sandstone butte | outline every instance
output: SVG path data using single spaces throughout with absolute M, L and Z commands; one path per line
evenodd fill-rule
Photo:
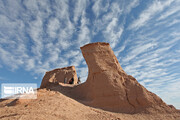
M 93 119 L 100 120 L 98 119 L 127 120 L 165 120 L 180 120 L 180 111 L 171 105 L 167 105 L 162 99 L 155 94 L 149 91 L 144 87 L 133 77 L 125 72 L 120 65 L 109 44 L 99 42 L 95 43 L 88 44 L 80 48 L 88 66 L 89 73 L 86 82 L 81 84 L 77 84 L 77 74 L 74 66 L 62 68 L 55 69 L 46 73 L 38 90 L 38 96 L 36 100 L 29 100 L 17 99 L 13 100 L 1 99 L 0 104 L 0 118 L 7 119 L 73 119 L 71 120 L 78 119 Z M 73 84 L 69 84 L 69 81 L 73 78 L 74 81 Z

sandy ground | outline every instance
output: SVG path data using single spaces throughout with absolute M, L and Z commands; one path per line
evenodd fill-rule
M 106 111 L 99 109 L 87 106 L 65 95 L 64 96 L 64 92 L 56 91 L 52 91 L 44 89 L 40 89 L 39 91 L 38 89 L 38 98 L 33 100 L 1 100 L 0 103 L 0 119 L 5 120 L 180 120 L 180 113 L 166 114 L 161 113 L 147 114 L 143 113 L 133 114 L 115 113 Z

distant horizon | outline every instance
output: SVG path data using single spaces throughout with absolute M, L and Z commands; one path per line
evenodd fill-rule
M 36 83 L 39 87 L 42 79 L 46 71 L 52 70 L 58 68 L 66 67 L 74 65 L 77 71 L 77 75 L 81 77 L 83 83 L 86 81 L 88 74 L 88 68 L 80 50 L 81 47 L 89 43 L 100 42 L 105 42 L 109 43 L 115 54 L 120 64 L 126 73 L 136 78 L 140 84 L 160 97 L 168 104 L 174 105 L 177 109 L 180 109 L 180 24 L 180 1 L 176 0 L 157 0 L 153 1 L 149 0 L 145 1 L 139 0 L 116 0 L 112 1 L 94 0 L 80 0 L 74 1 L 64 0 L 60 1 L 56 0 L 52 1 L 48 0 L 31 0 L 21 1 L 1 0 L 0 3 L 0 86 L 4 83 Z

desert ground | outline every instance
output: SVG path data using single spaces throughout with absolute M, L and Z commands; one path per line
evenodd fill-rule
M 67 91 L 68 90 L 63 87 L 57 86 L 59 87 L 54 87 L 60 91 L 56 91 L 43 89 L 38 90 L 38 99 L 32 100 L 1 100 L 0 105 L 0 119 L 5 120 L 180 120 L 180 113 L 176 112 L 172 113 L 157 113 L 157 111 L 153 111 L 153 113 L 143 113 L 129 114 L 112 112 L 106 111 L 101 109 L 88 106 L 85 105 L 78 101 L 77 101 L 66 95 L 65 95 Z M 71 90 L 71 87 L 67 88 Z

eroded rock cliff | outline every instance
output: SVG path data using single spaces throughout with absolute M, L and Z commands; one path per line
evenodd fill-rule
M 169 108 L 158 96 L 153 93 L 149 91 L 140 84 L 138 82 L 135 78 L 129 75 L 127 75 L 120 65 L 109 44 L 107 43 L 92 43 L 81 47 L 82 53 L 87 63 L 89 70 L 88 78 L 86 82 L 74 88 L 74 93 L 72 94 L 76 94 L 77 98 L 83 100 L 85 104 L 107 110 L 118 112 L 132 113 L 136 113 L 142 111 L 146 110 L 144 109 L 160 106 L 166 107 L 167 109 Z
M 122 68 L 108 43 L 103 43 L 97 42 L 99 43 L 91 43 L 80 48 L 88 66 L 89 71 L 87 81 L 84 83 L 79 85 L 71 86 L 71 89 L 68 89 L 69 96 L 80 101 L 84 104 L 106 110 L 115 112 L 128 113 L 149 112 L 153 109 L 153 110 L 169 112 L 171 111 L 175 111 L 175 109 L 170 107 L 164 103 L 160 97 L 149 91 L 140 84 L 138 82 L 135 78 L 130 75 L 126 74 L 126 73 Z M 63 83 L 66 73 L 71 73 L 68 77 L 68 79 L 74 77 L 75 79 L 75 83 L 77 83 L 77 77 L 74 66 L 69 68 L 55 69 L 55 70 L 47 72 L 42 81 L 41 88 L 46 87 L 51 88 L 48 87 L 49 83 L 56 83 L 61 82 Z

